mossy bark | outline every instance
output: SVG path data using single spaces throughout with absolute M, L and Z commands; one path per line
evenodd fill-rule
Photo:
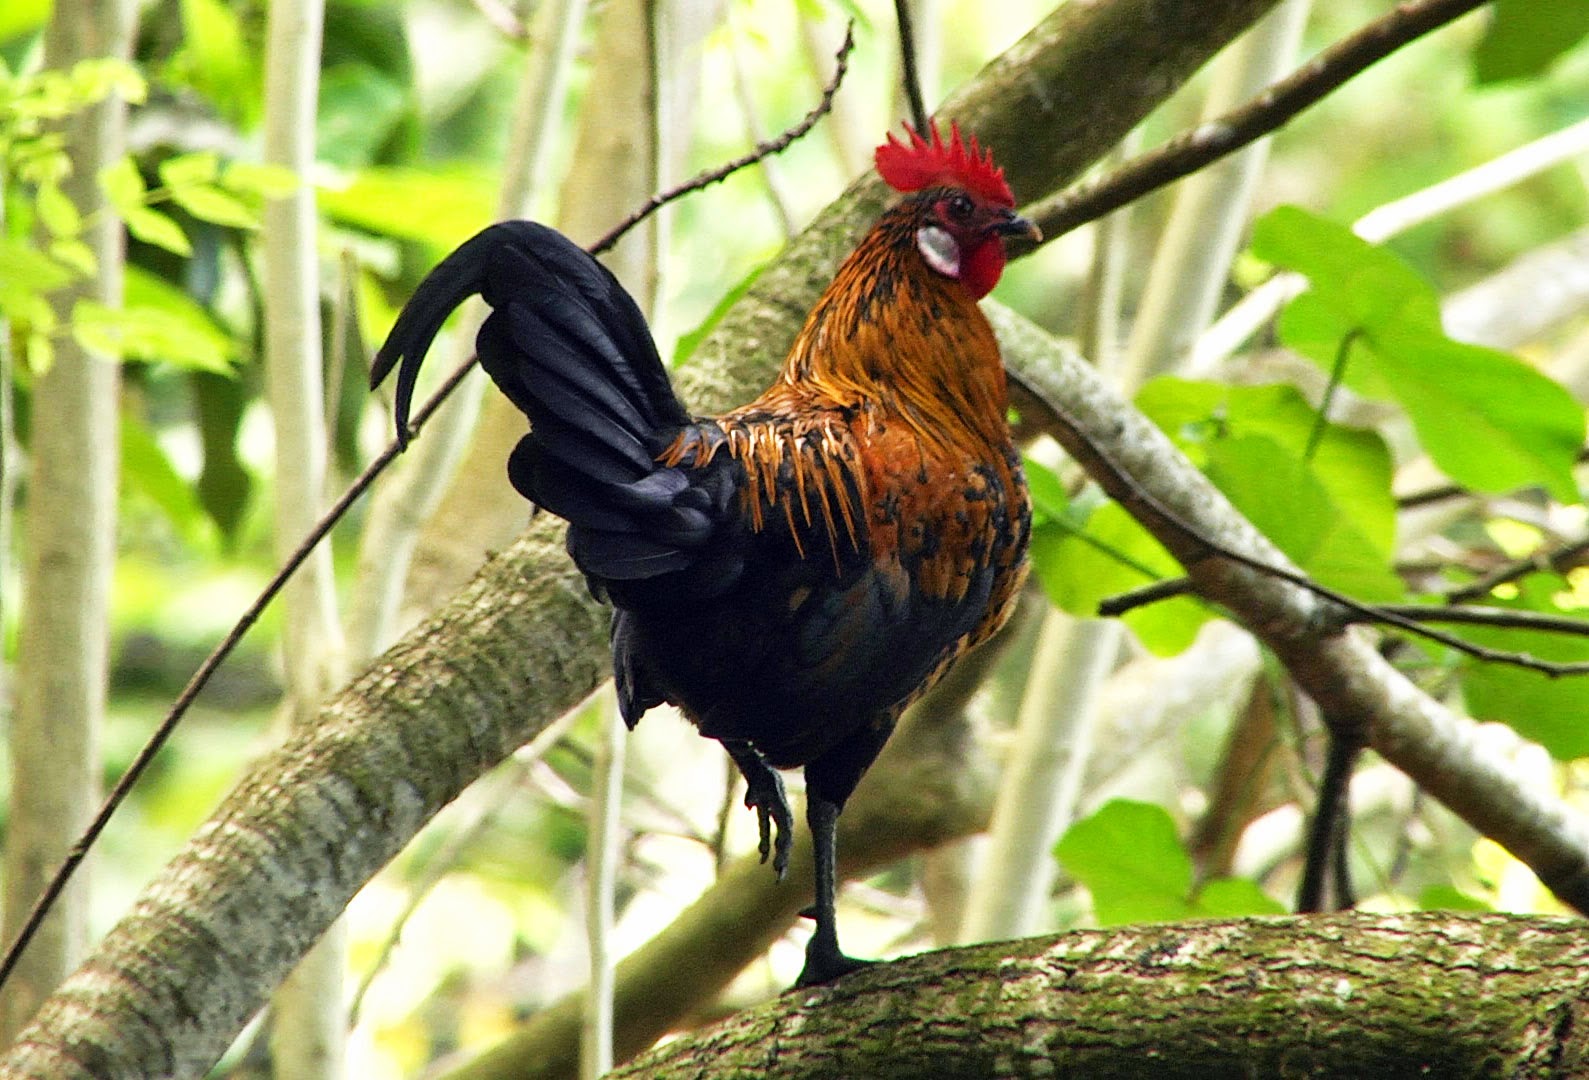
M 1160 1080 L 1265 1077 L 1558 1077 L 1583 1075 L 1589 1064 L 1589 938 L 1579 920 L 1419 913 L 1235 920 L 1089 931 L 930 953 L 868 970 L 821 989 L 791 992 L 706 1030 L 682 1037 L 610 1074 L 615 1077 L 869 1078 L 873 1080 L 1070 1076 L 1101 1080 L 1152 1076 Z

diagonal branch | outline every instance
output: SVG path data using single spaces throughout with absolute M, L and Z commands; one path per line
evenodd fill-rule
M 1366 726 L 1370 746 L 1469 823 L 1519 857 L 1564 903 L 1589 912 L 1589 824 L 1578 812 L 1526 782 L 1477 746 L 1476 725 L 1428 696 L 1379 655 L 1368 638 L 1339 625 L 1335 599 L 1323 597 L 1149 421 L 1104 384 L 1092 368 L 1061 351 L 1044 332 L 1005 308 L 986 304 L 1008 359 L 1040 397 L 1025 402 L 1028 411 L 1052 418 L 1046 428 L 1101 487 L 1131 513 L 1185 566 L 1200 596 L 1225 608 L 1274 652 L 1324 712 Z
M 1400 4 L 1392 12 L 1324 50 L 1320 55 L 1240 108 L 1203 124 L 1088 184 L 1027 207 L 1024 214 L 1038 225 L 1046 239 L 1055 238 L 1199 169 L 1272 132 L 1358 74 L 1405 45 L 1484 4 L 1488 0 L 1417 0 Z

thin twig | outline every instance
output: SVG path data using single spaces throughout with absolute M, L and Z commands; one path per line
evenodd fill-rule
M 895 4 L 901 60 L 903 85 L 915 129 L 924 133 L 928 130 L 928 113 L 925 105 L 918 66 L 910 7 L 910 0 L 895 0 Z
M 1582 564 L 1589 551 L 1589 535 L 1547 553 L 1541 552 L 1499 566 L 1466 585 L 1448 592 L 1443 596 L 1447 603 L 1458 604 L 1486 595 L 1498 586 L 1510 583 L 1535 572 L 1561 572 Z
M 212 676 L 311 553 L 400 451 L 395 439 L 353 482 L 330 509 L 319 520 L 217 646 L 207 656 L 146 743 L 125 770 L 34 905 L 17 936 L 0 963 L 0 987 L 6 981 L 42 921 L 115 812 L 169 738 Z M 411 426 L 417 430 L 434 412 L 475 363 L 474 358 L 454 371 L 415 415 Z
M 774 140 L 758 144 L 751 152 L 724 165 L 704 172 L 666 192 L 653 196 L 646 203 L 588 249 L 592 255 L 598 255 L 612 247 L 626 232 L 667 203 L 721 181 L 730 175 L 769 156 L 780 153 L 808 132 L 831 109 L 833 99 L 847 72 L 849 56 L 854 44 L 853 22 L 848 25 L 844 40 L 837 55 L 834 74 L 824 88 L 820 101 L 805 117 Z
M 1528 610 L 1469 605 L 1462 606 L 1405 604 L 1374 605 L 1371 610 L 1377 613 L 1386 613 L 1422 623 L 1434 622 L 1485 626 L 1583 636 L 1589 636 L 1589 619 Z M 1354 616 L 1348 621 L 1357 622 L 1366 621 Z
M 1191 579 L 1184 577 L 1155 581 L 1148 585 L 1100 600 L 1097 606 L 1097 613 L 1100 617 L 1115 618 L 1141 607 L 1188 594 L 1194 591 Z
M 1213 121 L 1206 122 L 1095 181 L 1070 190 L 1026 208 L 1024 214 L 1038 225 L 1047 241 L 1187 175 L 1273 131 L 1376 62 L 1419 37 L 1482 5 L 1487 0 L 1412 0 L 1338 42 L 1246 104 Z
M 1136 503 L 1152 516 L 1205 549 L 1209 556 L 1220 558 L 1306 590 L 1340 609 L 1338 623 L 1369 622 L 1389 625 L 1486 662 L 1507 663 L 1553 677 L 1589 674 L 1589 661 L 1561 663 L 1544 661 L 1525 653 L 1488 648 L 1432 628 L 1411 617 L 1364 602 L 1323 585 L 1303 573 L 1272 564 L 1229 547 L 1202 532 L 1144 488 L 1101 447 L 1095 444 L 1051 396 L 1012 370 L 1006 374 L 1049 414 L 1050 423 L 1085 443 L 1089 452 L 1113 477 L 1126 496 L 1117 501 Z
M 313 527 L 223 639 L 204 660 L 158 726 L 118 780 L 96 814 L 46 886 L 0 962 L 0 984 L 2 988 L 47 915 L 123 801 L 157 755 L 213 675 L 320 542 L 420 430 L 478 361 L 472 356 L 449 375 L 412 418 L 405 439 L 392 441 L 361 473 Z M 771 142 L 758 146 L 755 152 L 651 198 L 588 250 L 598 255 L 664 205 L 718 181 L 769 154 L 778 153 L 807 132 L 826 113 L 845 74 L 853 40 L 853 23 L 838 54 L 836 71 L 817 106 L 799 123 Z

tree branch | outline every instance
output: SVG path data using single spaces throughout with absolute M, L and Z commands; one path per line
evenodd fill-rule
M 1087 185 L 1026 208 L 1025 214 L 1041 228 L 1045 242 L 1193 172 L 1272 132 L 1370 66 L 1419 37 L 1484 4 L 1488 0 L 1415 0 L 1401 3 L 1393 12 L 1324 50 L 1319 56 L 1245 105 L 1199 126 Z
M 1021 381 L 1040 390 L 1042 399 L 1023 402 L 1032 415 L 1050 414 L 1048 430 L 1101 487 L 1142 523 L 1186 567 L 1200 596 L 1227 609 L 1278 656 L 1298 683 L 1326 713 L 1366 725 L 1370 746 L 1464 819 L 1525 862 L 1564 903 L 1589 912 L 1589 825 L 1577 811 L 1541 792 L 1480 752 L 1475 740 L 1476 726 L 1425 694 L 1378 654 L 1368 637 L 1340 627 L 1333 608 L 1182 454 L 1154 424 L 1117 396 L 1092 369 L 1053 344 L 1044 332 L 999 304 L 987 304 L 1008 363 L 1020 366 Z
M 865 1076 L 874 1080 L 920 1080 L 948 1076 L 1084 1076 L 1092 1080 L 1153 1076 L 1169 1080 L 1232 1076 L 1575 1076 L 1589 1058 L 1589 1030 L 1579 1020 L 1589 1002 L 1589 945 L 1579 920 L 1442 913 L 1379 915 L 1349 913 L 1325 917 L 1234 920 L 1094 930 L 929 953 L 873 968 L 829 986 L 787 994 L 705 1030 L 682 1036 L 610 1075 L 617 1078 Z M 1482 1002 L 1483 1008 L 1451 1008 L 1451 1004 Z

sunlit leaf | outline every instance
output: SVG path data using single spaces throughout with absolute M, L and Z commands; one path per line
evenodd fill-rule
M 158 507 L 174 528 L 190 544 L 203 544 L 211 541 L 210 521 L 200 505 L 192 485 L 178 474 L 156 439 L 138 419 L 130 415 L 123 415 L 121 426 L 121 468 L 125 490 L 141 493 Z
M 40 185 L 36 193 L 35 204 L 39 220 L 53 237 L 60 238 L 76 237 L 80 233 L 82 224 L 81 215 L 75 203 L 63 193 L 58 184 L 52 182 Z
M 138 239 L 178 255 L 186 257 L 192 255 L 191 243 L 179 225 L 164 213 L 145 207 L 134 207 L 122 214 L 129 231 Z
M 190 320 L 163 308 L 152 306 L 131 306 L 115 309 L 90 301 L 80 301 L 74 306 L 71 333 L 76 340 L 87 350 L 126 359 L 171 363 L 178 366 L 225 373 L 231 370 L 227 360 L 229 344 L 223 335 L 197 328 Z
M 1078 528 L 1074 522 L 1041 524 L 1033 529 L 1031 548 L 1032 568 L 1050 601 L 1063 610 L 1080 617 L 1096 617 L 1100 601 L 1182 574 L 1181 568 L 1159 542 L 1115 503 L 1109 502 L 1095 509 Z M 1212 617 L 1208 609 L 1194 599 L 1179 597 L 1142 606 L 1127 613 L 1122 619 L 1147 648 L 1159 655 L 1173 655 L 1189 645 L 1202 624 Z
M 1530 77 L 1542 73 L 1555 59 L 1574 47 L 1589 34 L 1589 4 L 1556 0 L 1496 0 L 1491 6 L 1490 25 L 1473 52 L 1473 67 L 1476 80 L 1482 84 Z
M 269 198 L 286 196 L 296 190 L 299 185 L 298 176 L 290 169 L 282 166 L 247 162 L 235 161 L 228 164 L 219 179 L 222 187 L 235 193 Z
M 440 249 L 453 248 L 493 220 L 496 182 L 486 170 L 454 169 L 444 171 L 397 168 L 375 168 L 359 171 L 344 188 L 321 190 L 320 207 L 333 218 L 378 234 L 428 243 Z
M 146 208 L 145 203 L 147 188 L 135 162 L 130 158 L 124 157 L 104 168 L 99 175 L 99 184 L 111 205 L 123 218 Z
M 166 187 L 177 188 L 189 185 L 210 184 L 218 178 L 220 171 L 219 155 L 212 151 L 199 152 L 177 155 L 167 158 L 160 163 L 158 170 L 161 181 Z
M 46 293 L 70 282 L 74 276 L 72 271 L 33 246 L 0 236 L 0 313 L 9 318 L 37 325 L 39 309 Z
M 1116 798 L 1069 828 L 1056 846 L 1055 853 L 1067 872 L 1090 891 L 1099 923 L 1106 926 L 1133 922 L 1175 920 L 1186 915 L 1194 870 L 1169 814 L 1157 805 Z
M 182 77 L 230 120 L 241 125 L 250 125 L 262 111 L 262 87 L 257 60 L 257 48 L 250 46 L 236 12 L 222 0 L 181 0 L 182 48 L 174 63 L 174 73 Z
M 1584 700 L 1589 686 L 1584 677 L 1554 677 L 1505 663 L 1464 660 L 1462 686 L 1468 713 L 1476 718 L 1506 723 L 1531 740 L 1542 744 L 1554 757 L 1564 761 L 1589 756 L 1589 726 L 1584 717 Z M 1492 648 L 1525 653 L 1542 660 L 1558 662 L 1589 662 L 1589 637 L 1478 626 L 1449 628 L 1466 639 Z M 1568 592 L 1568 583 L 1557 575 L 1535 574 L 1519 585 L 1516 596 L 1487 598 L 1488 604 L 1555 615 L 1581 615 L 1589 628 L 1589 612 L 1563 609 L 1556 599 Z
M 98 266 L 98 259 L 93 249 L 86 243 L 77 239 L 58 239 L 49 243 L 48 252 L 52 259 L 71 268 L 85 277 L 96 274 Z
M 1457 483 L 1482 491 L 1497 492 L 1538 485 L 1562 501 L 1578 501 L 1571 471 L 1584 438 L 1584 411 L 1561 385 L 1507 353 L 1450 340 L 1441 328 L 1438 299 L 1432 287 L 1394 253 L 1361 240 L 1348 229 L 1292 207 L 1282 207 L 1265 216 L 1254 229 L 1254 251 L 1263 257 L 1309 275 L 1310 289 L 1289 304 L 1279 323 L 1282 341 L 1328 369 L 1345 356 L 1344 384 L 1366 394 L 1397 400 L 1406 410 L 1422 445 L 1437 465 Z
M 196 218 L 223 226 L 242 229 L 253 229 L 259 227 L 259 215 L 234 196 L 210 184 L 187 184 L 172 187 L 170 193 L 172 200 Z

